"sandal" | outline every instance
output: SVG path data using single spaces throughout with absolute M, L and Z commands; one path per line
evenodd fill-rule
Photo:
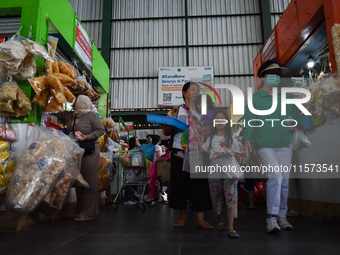
M 218 223 L 216 227 L 217 230 L 221 231 L 225 231 L 226 229 L 226 228 L 223 222 L 218 222 Z
M 228 237 L 231 238 L 239 238 L 240 237 L 238 233 L 234 230 L 229 230 L 228 233 Z
M 206 221 L 202 221 L 204 222 L 198 223 L 197 222 L 196 227 L 204 229 L 213 229 L 213 226 L 207 222 Z
M 184 220 L 179 220 L 172 226 L 178 228 L 182 228 L 186 225 Z
M 90 217 L 83 215 L 79 215 L 73 220 L 78 221 L 86 221 L 93 220 L 96 218 L 94 217 Z

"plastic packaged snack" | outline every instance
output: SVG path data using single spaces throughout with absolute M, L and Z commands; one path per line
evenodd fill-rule
M 12 128 L 8 122 L 0 124 L 0 140 L 5 141 L 14 141 L 16 140 L 16 136 Z
M 5 64 L 0 62 L 0 82 L 4 82 L 5 81 L 7 77 L 8 71 L 5 65 Z
M 53 89 L 55 89 L 59 91 L 63 91 L 63 85 L 60 81 L 55 75 L 51 74 L 50 73 L 47 77 L 47 82 L 49 87 Z
M 83 152 L 70 138 L 61 132 L 54 129 L 34 126 L 28 142 L 29 146 L 25 150 L 19 161 L 10 181 L 7 193 L 6 202 L 8 207 L 20 213 L 31 213 L 46 197 L 50 193 L 72 163 L 76 152 L 79 160 Z
M 26 38 L 22 37 L 20 37 L 20 39 L 22 43 L 30 53 L 36 56 L 44 58 L 44 59 L 53 61 L 53 60 L 49 55 L 47 51 L 43 46 L 38 43 Z
M 0 100 L 6 101 L 9 100 L 16 100 L 17 96 L 18 88 L 17 84 L 13 83 L 5 83 L 1 85 L 0 86 Z
M 10 41 L 6 41 L 0 44 L 0 53 L 4 53 L 7 55 L 2 54 L 2 59 L 6 60 L 4 61 L 6 62 L 11 61 L 11 59 L 15 60 L 19 60 L 19 62 L 23 60 L 24 60 L 28 53 L 25 46 L 19 41 L 17 40 L 8 40 Z
M 13 100 L 9 100 L 5 101 L 4 100 L 0 100 L 0 105 L 1 113 L 5 115 L 9 115 L 6 113 L 14 113 Z
M 105 119 L 104 117 L 103 123 L 104 127 L 109 130 L 110 129 L 115 127 L 116 125 L 116 124 L 111 117 L 106 117 Z
M 45 69 L 46 73 L 51 74 L 53 73 L 53 62 L 49 60 L 46 60 L 45 65 Z
M 21 68 L 19 73 L 14 76 L 16 80 L 25 80 L 29 78 L 33 78 L 36 72 L 36 62 L 33 55 L 32 54 L 28 54 L 21 64 Z
M 33 101 L 44 107 L 46 107 L 51 97 L 51 93 L 49 89 L 47 89 L 43 90 L 40 94 L 36 94 L 34 98 L 33 97 Z
M 67 101 L 64 94 L 64 87 L 62 90 L 56 89 L 52 89 L 50 90 L 52 95 L 53 95 L 53 96 L 57 101 L 57 102 L 62 104 L 67 102 Z
M 71 71 L 67 65 L 61 60 L 58 62 L 60 73 L 62 73 L 68 76 L 70 76 L 71 72 Z
M 56 52 L 56 51 L 59 38 L 51 36 L 50 34 L 48 37 L 48 51 L 49 55 L 53 60 Z
M 65 110 L 65 106 L 61 103 L 59 103 L 53 96 L 48 100 L 47 105 L 45 109 L 45 112 L 54 112 L 63 111 Z
M 3 150 L 7 148 L 8 146 L 9 145 L 7 141 L 1 141 L 0 139 L 0 150 Z
M 42 91 L 48 88 L 47 76 L 40 76 L 40 77 L 36 77 L 32 79 L 29 79 L 29 82 L 37 95 L 39 95 L 41 92 Z
M 66 84 L 77 84 L 77 82 L 73 79 L 66 75 L 61 73 L 55 73 L 54 75 L 59 79 L 61 83 L 65 85 Z
M 77 77 L 78 77 L 76 72 L 72 66 L 68 63 L 66 63 L 66 66 L 69 68 L 70 72 L 70 77 L 73 79 L 77 79 Z
M 30 111 L 31 109 L 31 103 L 29 98 L 24 91 L 19 88 L 18 91 L 17 95 L 16 104 L 19 108 L 24 109 Z
M 66 99 L 69 103 L 73 103 L 75 99 L 75 97 L 70 90 L 66 87 L 64 87 L 64 94 Z
M 53 73 L 60 73 L 59 65 L 57 61 L 55 61 L 52 63 Z
M 98 170 L 98 192 L 102 192 L 103 191 L 110 185 L 110 181 L 112 176 L 110 166 L 111 166 L 112 158 L 112 153 L 100 153 L 99 167 Z

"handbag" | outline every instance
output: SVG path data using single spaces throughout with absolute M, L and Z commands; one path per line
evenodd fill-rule
M 95 145 L 94 140 L 87 140 L 83 141 L 78 141 L 79 146 L 85 150 L 84 155 L 88 155 L 92 154 L 95 150 Z
M 157 176 L 160 180 L 161 184 L 165 186 L 170 186 L 170 179 L 171 165 L 170 158 L 168 159 L 161 157 L 157 159 Z

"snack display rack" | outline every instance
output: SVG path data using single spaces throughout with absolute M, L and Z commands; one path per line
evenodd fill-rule
M 54 1 L 42 0 L 1 0 L 0 5 L 0 17 L 8 20 L 9 25 L 1 28 L 0 37 L 0 99 L 2 118 L 6 120 L 0 123 L 1 131 L 6 122 L 16 135 L 14 140 L 7 140 L 10 145 L 0 151 L 7 158 L 1 161 L 6 168 L 0 171 L 1 176 L 10 176 L 6 172 L 8 161 L 14 159 L 14 162 L 18 162 L 23 152 L 23 148 L 27 148 L 29 136 L 30 125 L 40 125 L 59 130 L 66 130 L 55 123 L 42 121 L 42 116 L 49 112 L 57 112 L 66 110 L 68 103 L 72 103 L 77 95 L 83 94 L 89 96 L 92 101 L 97 104 L 97 111 L 103 118 L 107 116 L 107 95 L 109 91 L 109 68 L 101 54 L 87 34 L 68 0 L 60 0 L 56 5 Z M 6 191 L 2 190 L 2 194 L 0 198 L 0 228 L 4 228 L 21 230 L 36 224 L 37 220 L 32 220 L 30 215 L 17 215 L 17 217 L 11 217 L 4 204 Z M 79 32 L 87 39 L 84 48 L 79 47 Z M 11 31 L 11 20 L 20 21 L 20 25 L 16 31 Z M 90 54 L 85 58 L 85 52 Z

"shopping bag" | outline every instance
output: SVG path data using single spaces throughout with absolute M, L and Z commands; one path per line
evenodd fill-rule
M 292 142 L 292 148 L 297 151 L 303 148 L 307 148 L 311 146 L 311 143 L 303 132 L 299 130 L 295 130 L 293 135 Z
M 139 147 L 134 150 L 142 150 L 145 158 L 146 158 L 153 162 L 155 150 L 155 146 L 154 146 L 151 141 L 150 143 L 144 144 L 143 144 Z
M 170 179 L 171 165 L 170 158 L 159 157 L 157 161 L 157 176 L 160 180 L 161 184 L 164 186 L 170 186 Z

